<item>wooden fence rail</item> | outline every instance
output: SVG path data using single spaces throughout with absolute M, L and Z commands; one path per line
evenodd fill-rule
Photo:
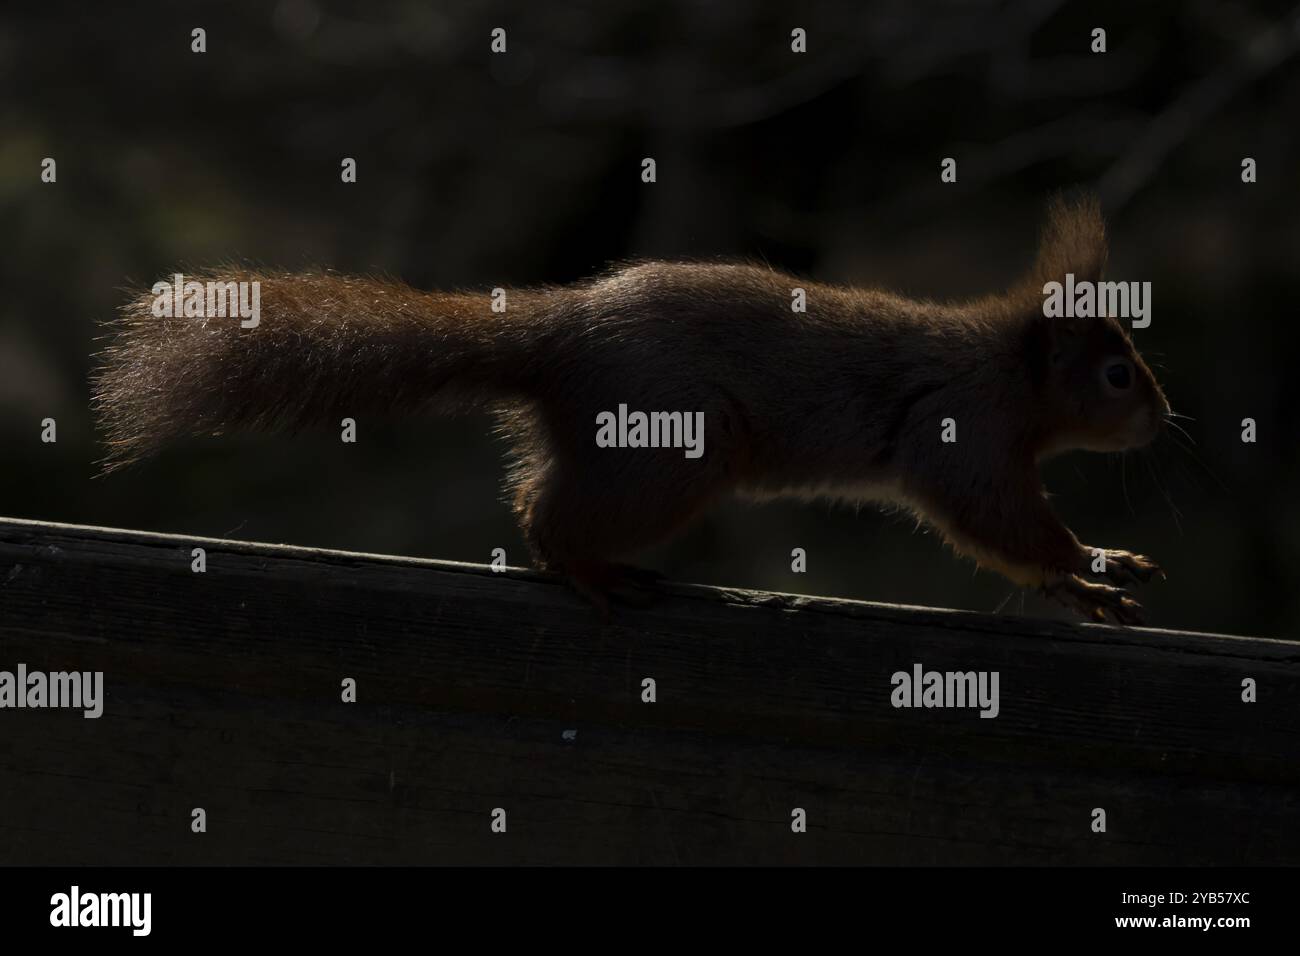
M 602 621 L 563 585 L 528 571 L 0 518 L 0 671 L 103 671 L 103 716 L 86 720 L 78 710 L 0 708 L 0 864 L 247 863 L 508 863 L 1239 864 L 1300 863 L 1300 644 L 1283 640 L 1110 627 L 671 584 L 661 603 Z M 969 708 L 895 708 L 892 674 L 924 670 L 998 673 L 999 708 L 992 720 Z M 192 571 L 193 548 L 206 549 L 206 572 Z M 1258 701 L 1243 702 L 1244 679 L 1254 680 Z M 356 702 L 344 702 L 344 680 L 355 680 Z M 196 808 L 203 809 L 207 832 L 193 832 Z M 793 832 L 797 808 L 806 814 L 806 832 Z M 1105 832 L 1094 830 L 1095 809 L 1105 810 Z

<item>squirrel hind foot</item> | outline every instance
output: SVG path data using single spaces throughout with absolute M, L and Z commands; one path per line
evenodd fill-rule
M 567 561 L 563 566 L 553 567 L 579 595 L 593 605 L 604 622 L 608 623 L 611 617 L 612 603 L 634 608 L 646 608 L 657 602 L 662 595 L 658 585 L 665 579 L 659 572 L 618 563 L 595 560 Z

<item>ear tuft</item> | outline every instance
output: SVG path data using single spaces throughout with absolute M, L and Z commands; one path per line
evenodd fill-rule
M 1072 273 L 1077 281 L 1099 282 L 1107 260 L 1107 244 L 1104 221 L 1098 200 L 1089 194 L 1072 200 L 1058 194 L 1049 204 L 1047 221 L 1041 236 L 1036 261 L 1026 283 L 1040 290 L 1043 284 L 1054 281 L 1063 283 L 1066 273 Z

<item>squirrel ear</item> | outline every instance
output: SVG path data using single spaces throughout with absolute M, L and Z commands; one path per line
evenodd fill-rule
M 1058 195 L 1049 204 L 1047 221 L 1040 239 L 1036 260 L 1027 282 L 1040 290 L 1047 282 L 1062 282 L 1067 273 L 1072 273 L 1077 281 L 1099 282 L 1105 266 L 1108 251 L 1104 222 L 1098 200 L 1091 195 L 1071 200 Z

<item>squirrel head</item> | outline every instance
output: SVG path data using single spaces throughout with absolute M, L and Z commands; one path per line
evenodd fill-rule
M 1053 318 L 1038 316 L 1035 333 L 1038 346 L 1033 357 L 1044 454 L 1066 450 L 1119 451 L 1144 446 L 1155 438 L 1170 411 L 1165 395 L 1123 328 L 1114 318 Z
M 1040 456 L 1066 450 L 1119 451 L 1144 446 L 1155 438 L 1171 410 L 1153 373 L 1140 356 L 1123 326 L 1114 317 L 1047 316 L 1043 307 L 1046 282 L 1060 282 L 1070 273 L 1076 281 L 1100 282 L 1108 253 L 1103 216 L 1096 198 L 1086 197 L 1072 201 L 1060 197 L 1052 202 L 1035 265 L 1021 291 L 1027 304 L 1030 373 L 1035 385 Z

